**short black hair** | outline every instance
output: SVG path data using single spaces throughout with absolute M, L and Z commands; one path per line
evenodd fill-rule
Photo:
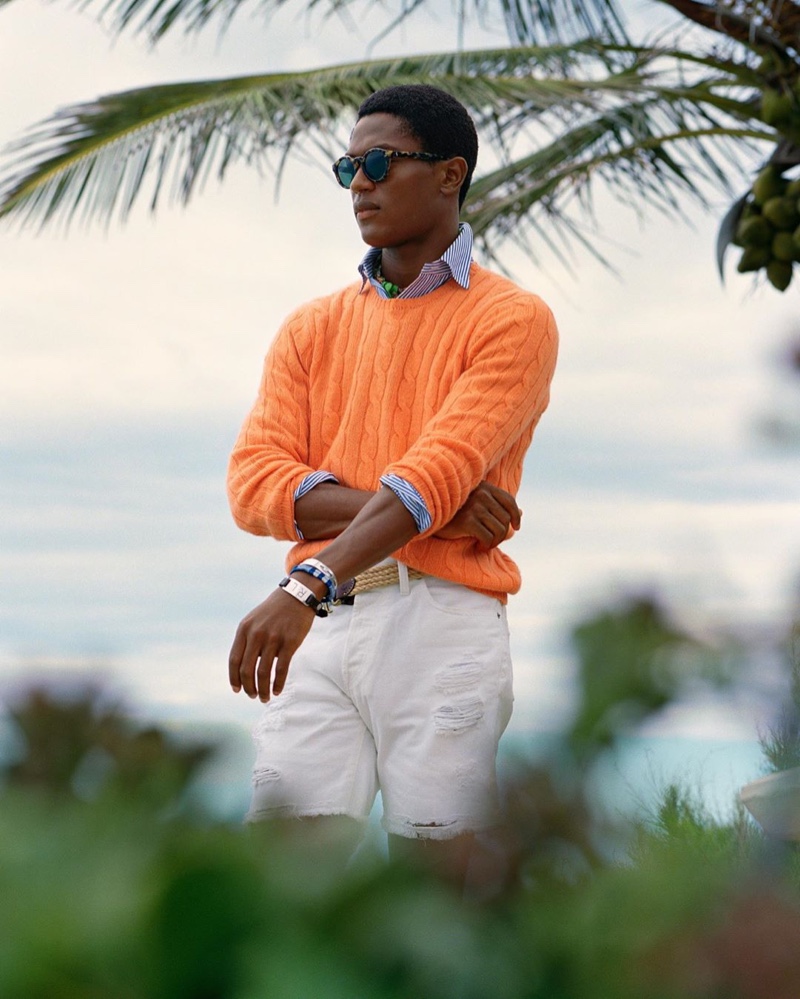
M 370 114 L 384 113 L 393 115 L 405 121 L 409 131 L 422 145 L 424 151 L 448 158 L 459 156 L 464 158 L 469 169 L 459 192 L 459 209 L 463 204 L 470 186 L 477 160 L 478 138 L 474 123 L 466 108 L 455 97 L 440 89 L 426 84 L 393 85 L 377 91 L 364 100 L 357 112 L 357 121 Z

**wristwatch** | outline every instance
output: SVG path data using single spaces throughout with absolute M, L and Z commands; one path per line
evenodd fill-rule
M 317 616 L 324 617 L 328 616 L 330 612 L 330 605 L 325 601 L 321 600 L 306 586 L 290 576 L 286 576 L 280 581 L 279 586 L 300 602 L 314 611 Z

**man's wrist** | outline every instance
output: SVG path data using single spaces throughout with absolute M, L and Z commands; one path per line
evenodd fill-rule
M 323 596 L 316 593 L 308 586 L 292 576 L 287 576 L 277 585 L 299 602 L 310 609 L 318 616 L 325 617 L 330 613 L 330 605 Z M 310 582 L 320 582 L 311 579 Z
M 320 580 L 302 573 L 297 574 L 293 568 L 289 573 L 289 578 L 294 579 L 301 583 L 312 591 L 317 598 L 321 600 L 325 600 L 327 595 L 327 589 L 325 583 Z
M 294 578 L 298 578 L 297 574 L 304 576 L 300 581 L 308 586 L 311 579 L 321 581 L 326 589 L 325 598 L 329 604 L 335 601 L 338 583 L 335 573 L 325 564 L 314 558 L 308 558 L 293 568 L 289 574 Z

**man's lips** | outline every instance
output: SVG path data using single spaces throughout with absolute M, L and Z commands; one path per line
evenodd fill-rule
M 354 204 L 354 213 L 357 219 L 367 218 L 379 210 L 379 206 L 373 202 L 365 201 L 359 201 Z

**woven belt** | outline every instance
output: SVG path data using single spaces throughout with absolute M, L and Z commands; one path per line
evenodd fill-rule
M 390 564 L 372 567 L 355 577 L 354 584 L 343 596 L 339 602 L 346 603 L 352 602 L 352 598 L 361 593 L 392 585 L 399 584 L 400 580 L 399 568 L 396 562 Z M 408 579 L 422 579 L 425 574 L 415 569 L 408 567 Z

